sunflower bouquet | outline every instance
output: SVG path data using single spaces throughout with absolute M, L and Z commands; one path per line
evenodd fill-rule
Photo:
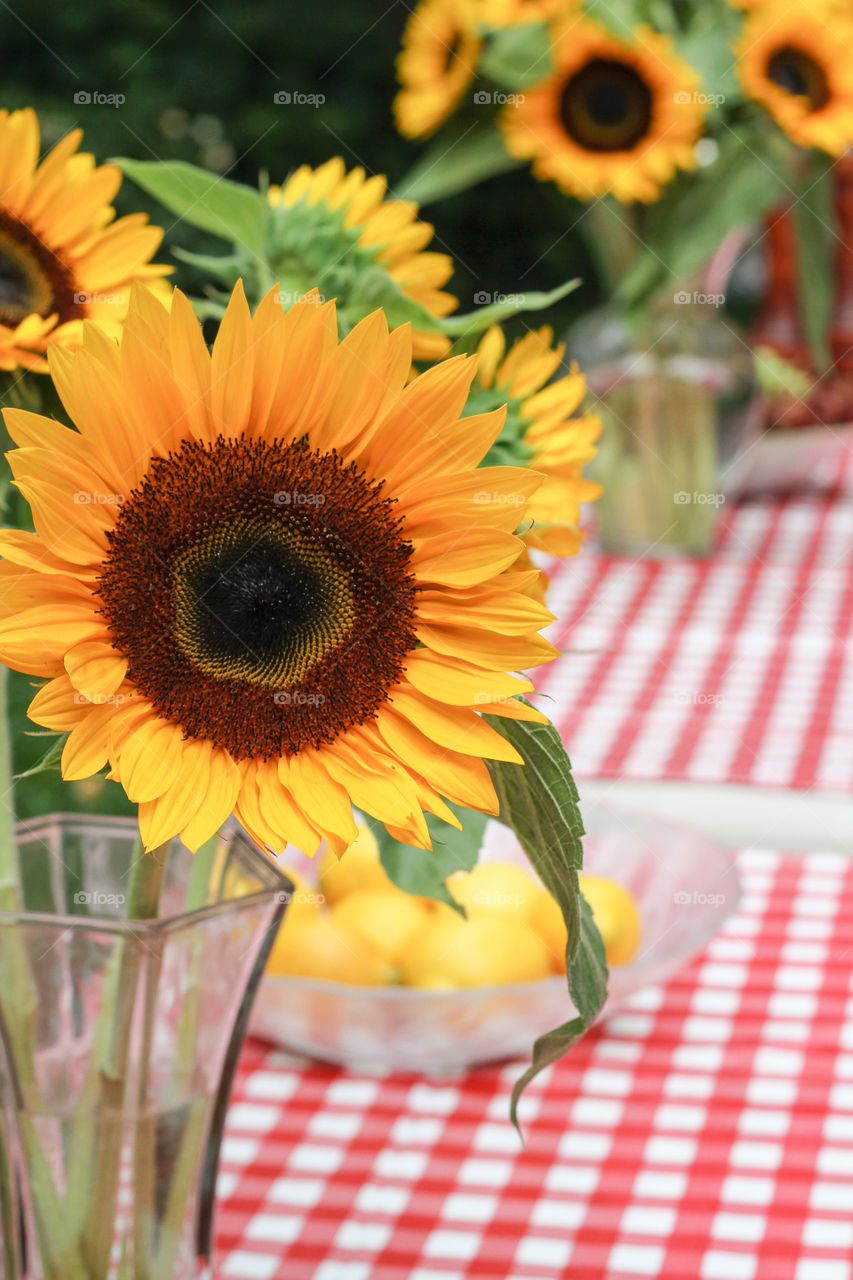
M 833 162 L 853 141 L 853 20 L 848 6 L 834 0 L 762 0 L 742 5 L 715 0 L 700 5 L 600 0 L 422 0 L 407 23 L 397 69 L 400 87 L 393 109 L 399 131 L 418 142 L 438 133 L 399 191 L 426 204 L 526 164 L 536 179 L 554 184 L 572 203 L 571 224 L 586 241 L 608 301 L 607 310 L 579 325 L 569 345 L 580 355 L 608 422 L 597 473 L 605 480 L 602 529 L 626 524 L 631 534 L 608 538 L 615 549 L 634 551 L 673 541 L 696 551 L 706 547 L 719 494 L 718 467 L 733 467 L 749 422 L 749 403 L 755 388 L 748 345 L 731 319 L 722 315 L 727 277 L 750 231 L 778 204 L 793 204 L 802 285 L 802 325 L 817 369 L 827 367 L 834 292 Z
M 9 378 L 4 415 L 19 526 L 0 530 L 0 664 L 35 681 L 27 716 L 50 739 L 42 765 L 77 783 L 107 773 L 137 809 L 138 839 L 124 842 L 112 894 L 85 888 L 109 861 L 104 838 L 55 844 L 57 823 L 14 833 L 9 740 L 1 735 L 5 825 L 0 837 L 0 1193 L 5 1274 L 21 1276 L 28 1254 L 51 1280 L 188 1276 L 211 1243 L 209 1214 L 222 1114 L 253 991 L 288 895 L 269 863 L 287 847 L 340 854 L 358 837 L 357 814 L 375 830 L 387 870 L 411 891 L 451 901 L 447 871 L 475 863 L 485 814 L 508 823 L 565 916 L 571 1017 L 537 1043 L 516 1092 L 584 1032 L 607 996 L 603 945 L 578 888 L 582 828 L 568 758 L 523 673 L 557 654 L 541 631 L 551 620 L 527 547 L 577 551 L 579 500 L 596 494 L 581 469 L 594 452 L 598 421 L 577 411 L 585 389 L 577 370 L 552 382 L 563 356 L 545 327 L 507 348 L 498 322 L 517 302 L 456 318 L 447 256 L 426 251 L 433 232 L 411 203 L 385 200 L 385 182 L 335 161 L 263 190 L 237 186 L 185 165 L 123 165 L 176 213 L 231 242 L 227 255 L 191 259 L 211 283 L 195 304 L 150 260 L 162 234 L 139 216 L 112 221 L 118 166 L 96 167 L 73 134 L 37 165 L 38 127 L 31 111 L 0 116 L 13 145 L 0 178 L 3 343 Z M 59 400 L 52 416 L 21 407 L 20 381 L 50 387 Z M 545 307 L 553 295 L 525 295 L 526 307 Z

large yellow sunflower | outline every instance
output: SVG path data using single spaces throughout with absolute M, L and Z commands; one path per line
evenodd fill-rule
M 0 109 L 0 369 L 48 370 L 44 353 L 49 343 L 71 344 L 79 339 L 81 319 L 90 318 L 103 325 L 120 321 L 126 313 L 132 280 L 155 279 L 171 269 L 150 261 L 162 238 L 162 229 L 148 224 L 144 213 L 116 219 L 110 203 L 121 183 L 121 172 L 112 165 L 96 166 L 92 155 L 76 151 L 83 132 L 78 129 L 69 133 L 39 162 L 40 135 L 37 117 L 31 108 L 12 112 Z
M 546 477 L 526 506 L 525 516 L 529 526 L 523 537 L 529 546 L 565 557 L 577 553 L 584 536 L 579 524 L 581 503 L 596 499 L 602 487 L 582 475 L 583 465 L 594 457 L 602 423 L 596 415 L 578 411 L 586 391 L 585 379 L 574 365 L 569 374 L 550 382 L 563 362 L 564 344 L 552 346 L 553 332 L 547 325 L 515 342 L 507 353 L 503 331 L 495 325 L 484 336 L 478 348 L 478 372 L 467 407 L 473 412 L 483 412 L 499 403 L 507 403 L 507 420 L 488 460 L 524 462 Z
M 839 155 L 853 143 L 853 14 L 836 4 L 817 1 L 786 0 L 782 3 L 766 3 L 757 8 L 747 17 L 738 49 L 740 78 L 747 92 L 764 104 L 795 143 Z
M 424 809 L 453 820 L 444 799 L 493 813 L 497 802 L 484 759 L 519 760 L 516 752 L 477 712 L 541 720 L 541 714 L 515 698 L 532 684 L 509 673 L 548 660 L 555 651 L 537 632 L 553 616 L 529 596 L 535 575 L 513 568 L 525 545 L 513 531 L 541 477 L 525 468 L 477 466 L 502 428 L 503 411 L 460 419 L 477 362 L 464 356 L 445 361 L 408 383 L 412 345 L 407 325 L 389 332 L 383 312 L 374 312 L 338 344 L 334 304 L 310 296 L 284 313 L 274 288 L 252 316 L 238 284 L 210 354 L 187 299 L 176 291 L 169 314 L 147 289 L 135 288 L 119 345 L 90 324 L 77 351 L 52 350 L 51 373 L 77 432 L 28 411 L 6 411 L 7 427 L 18 446 L 9 456 L 16 482 L 31 506 L 36 533 L 4 531 L 0 540 L 0 661 L 47 680 L 29 708 L 33 721 L 69 734 L 61 760 L 64 777 L 86 778 L 107 765 L 138 807 L 141 836 L 149 849 L 178 833 L 194 849 L 234 811 L 258 842 L 278 850 L 288 841 L 311 853 L 323 837 L 339 852 L 357 835 L 350 802 L 408 842 L 429 846 Z
M 347 172 L 342 159 L 337 156 L 315 170 L 305 164 L 295 171 L 282 187 L 270 187 L 269 202 L 288 210 L 288 218 L 277 232 L 281 254 L 289 272 L 300 274 L 290 294 L 295 298 L 317 283 L 322 296 L 337 298 L 339 316 L 345 315 L 352 297 L 359 320 L 365 312 L 358 293 L 367 273 L 381 267 L 405 296 L 436 317 L 448 314 L 458 306 L 457 298 L 441 289 L 453 272 L 453 261 L 448 254 L 423 251 L 433 236 L 433 225 L 417 219 L 418 205 L 411 201 L 385 199 L 388 180 L 379 174 L 368 178 L 361 167 Z M 448 353 L 451 343 L 444 335 L 415 328 L 412 334 L 414 359 L 437 360 Z
M 421 0 L 408 19 L 403 38 L 403 48 L 397 60 L 397 74 L 401 89 L 394 100 L 394 114 L 398 129 L 407 137 L 418 138 L 429 136 L 452 113 L 474 78 L 482 41 L 478 31 L 479 7 L 477 0 Z
M 646 26 L 638 26 L 630 43 L 617 38 L 604 27 L 580 16 L 571 16 L 555 26 L 553 52 L 556 71 L 542 84 L 525 89 L 522 99 L 508 105 L 500 116 L 506 145 L 512 155 L 533 161 L 533 174 L 542 179 L 553 179 L 565 192 L 587 200 L 610 192 L 622 201 L 653 201 L 678 169 L 695 166 L 694 145 L 700 134 L 706 109 L 698 93 L 699 81 L 692 68 L 674 53 L 671 41 Z

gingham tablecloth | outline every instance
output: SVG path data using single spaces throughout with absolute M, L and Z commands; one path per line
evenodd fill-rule
M 718 546 L 710 559 L 637 560 L 604 556 L 589 542 L 578 556 L 555 569 L 548 602 L 559 619 L 548 634 L 567 655 L 537 675 L 537 687 L 550 698 L 541 702 L 561 730 L 578 776 L 729 782 L 849 791 L 853 786 L 853 465 L 848 457 L 839 467 L 833 486 L 776 500 L 748 501 L 725 508 Z
M 791 857 L 756 849 L 739 855 L 744 891 L 739 911 L 699 958 L 663 988 L 647 989 L 532 1085 L 521 1104 L 527 1147 L 523 1151 L 507 1119 L 508 1096 L 519 1063 L 448 1078 L 350 1075 L 332 1068 L 304 1066 L 254 1041 L 244 1055 L 224 1146 L 218 1226 L 224 1280 L 463 1280 L 549 1280 L 566 1275 L 578 1280 L 850 1280 L 853 1275 L 853 940 L 853 861 L 833 853 Z

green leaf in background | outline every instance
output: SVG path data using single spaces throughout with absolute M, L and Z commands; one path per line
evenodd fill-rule
M 33 777 L 43 772 L 59 770 L 64 745 L 69 735 L 67 733 L 57 734 L 50 733 L 45 735 L 51 738 L 50 744 L 35 764 L 15 776 L 16 781 L 27 778 Z M 31 734 L 28 736 L 42 736 L 35 734 Z
M 555 726 L 486 715 L 493 728 L 514 745 L 524 759 L 523 767 L 501 762 L 488 762 L 500 803 L 500 819 L 514 831 L 534 869 L 561 908 L 568 932 L 567 959 L 568 988 L 578 1016 L 539 1038 L 534 1045 L 531 1065 L 514 1085 L 510 1117 L 517 1126 L 517 1106 L 522 1091 L 535 1075 L 566 1052 L 587 1029 L 605 1002 L 607 991 L 607 970 L 603 943 L 580 892 L 577 873 L 582 866 L 584 831 L 569 760 Z
M 391 880 L 407 893 L 425 896 L 447 904 L 464 916 L 464 911 L 447 888 L 445 882 L 448 876 L 457 871 L 470 871 L 476 864 L 487 820 L 487 815 L 451 805 L 463 824 L 461 830 L 442 820 L 429 815 L 427 821 L 433 841 L 432 853 L 395 840 L 380 823 L 375 824 L 373 831 L 378 843 L 383 867 Z
M 796 263 L 800 318 L 815 366 L 819 372 L 826 370 L 832 362 L 829 339 L 836 292 L 835 264 L 839 239 L 834 206 L 834 158 L 814 151 L 803 175 L 792 210 L 796 235 Z
M 773 131 L 746 128 L 736 131 L 727 128 L 719 140 L 719 154 L 711 166 L 671 183 L 660 200 L 649 208 L 640 232 L 645 246 L 617 292 L 617 301 L 629 310 L 641 306 L 654 292 L 664 288 L 679 289 L 684 281 L 700 270 L 731 231 L 752 228 L 763 214 L 790 191 L 789 148 Z
M 384 310 L 389 326 L 393 328 L 410 321 L 414 329 L 429 332 L 443 332 L 442 324 L 434 315 L 418 302 L 408 296 L 382 265 L 377 264 L 365 267 L 354 279 L 344 306 L 339 299 L 339 309 L 350 329 L 364 316 L 379 308 Z
M 242 245 L 253 254 L 262 253 L 269 205 L 260 192 L 251 187 L 232 182 L 206 170 L 182 161 L 141 161 L 119 158 L 113 161 L 124 173 L 181 219 L 225 239 Z
M 706 3 L 695 8 L 687 31 L 675 36 L 676 49 L 680 56 L 688 62 L 701 77 L 703 92 L 722 100 L 729 109 L 744 96 L 736 71 L 737 61 L 733 53 L 733 43 L 739 36 L 743 16 L 729 4 L 718 5 Z M 670 8 L 666 2 L 663 8 Z
M 547 23 L 537 22 L 500 30 L 488 42 L 485 50 L 480 59 L 478 70 L 488 79 L 510 90 L 519 90 L 541 81 L 551 74 L 553 67 L 550 38 Z
M 520 167 L 526 163 L 510 155 L 506 150 L 496 127 L 491 119 L 488 124 L 482 126 L 470 125 L 454 139 L 446 130 L 425 152 L 417 163 L 401 181 L 396 184 L 392 193 L 394 198 L 414 200 L 421 205 L 465 191 L 478 183 L 494 176 Z
M 647 16 L 641 12 L 642 6 L 634 0 L 585 0 L 584 9 L 587 16 L 599 22 L 619 38 L 629 40 L 633 38 L 636 25 Z
M 511 315 L 526 311 L 536 311 L 548 308 L 580 286 L 580 280 L 574 279 L 548 292 L 537 291 L 500 295 L 500 300 L 483 305 L 473 312 L 441 318 L 437 323 L 437 327 L 446 334 L 452 337 L 464 338 L 472 334 L 480 333 L 493 324 L 498 323 Z

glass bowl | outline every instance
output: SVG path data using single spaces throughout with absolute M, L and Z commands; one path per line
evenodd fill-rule
M 571 1018 L 574 1011 L 563 976 L 532 982 L 441 991 L 393 986 L 360 987 L 348 984 L 266 974 L 254 1006 L 250 1032 L 291 1052 L 361 1070 L 394 1070 L 441 1073 L 501 1059 L 528 1056 L 535 1037 Z M 615 1011 L 633 992 L 671 977 L 715 934 L 738 901 L 738 880 L 732 852 L 693 828 L 618 806 L 583 803 L 585 869 L 623 883 L 635 896 L 643 921 L 643 939 L 632 963 L 611 970 L 608 1000 L 602 1016 Z M 510 830 L 493 821 L 488 827 L 480 860 L 500 860 L 530 866 Z

